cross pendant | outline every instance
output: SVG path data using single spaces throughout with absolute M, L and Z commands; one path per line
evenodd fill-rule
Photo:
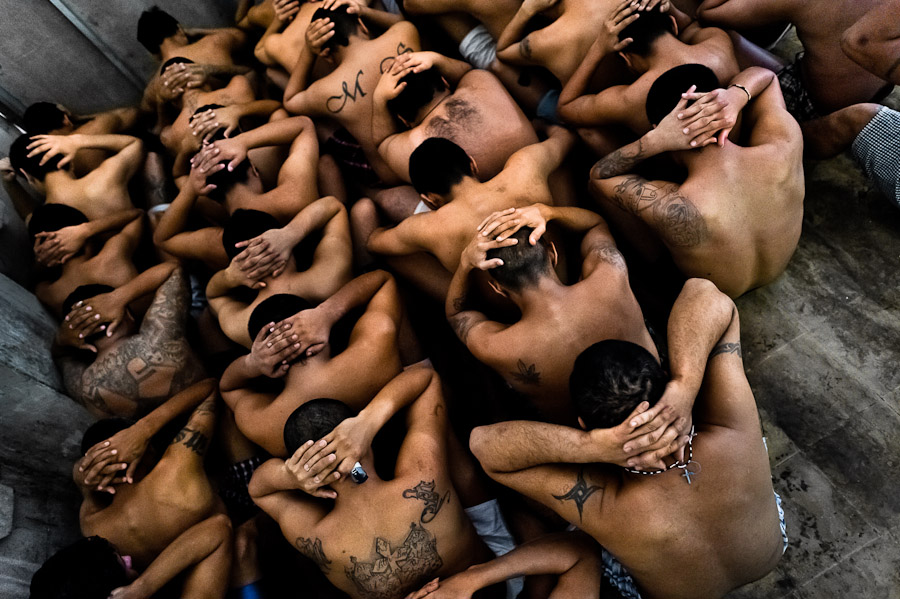
M 691 483 L 691 476 L 695 475 L 694 473 L 686 469 L 684 469 L 682 476 L 686 479 L 688 484 L 690 485 Z

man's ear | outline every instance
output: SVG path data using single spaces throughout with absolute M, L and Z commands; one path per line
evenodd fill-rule
M 419 194 L 421 199 L 427 206 L 433 210 L 439 209 L 443 204 L 439 195 L 432 192 L 429 192 L 425 194 Z
M 577 419 L 579 425 L 583 430 L 587 430 L 586 424 L 584 423 L 583 419 L 579 416 Z
M 619 51 L 618 53 L 619 55 L 623 60 L 626 64 L 629 69 L 633 69 L 634 68 L 629 53 L 623 51 Z
M 477 175 L 478 173 L 478 167 L 477 163 L 471 155 L 469 156 L 471 168 L 473 175 Z
M 366 34 L 367 36 L 371 37 L 370 31 L 368 29 L 362 19 L 358 17 L 359 26 L 360 30 Z
M 508 293 L 504 289 L 501 285 L 491 278 L 488 281 L 488 283 L 492 289 L 500 295 L 504 297 L 509 297 Z
M 677 21 L 673 15 L 668 15 L 671 20 L 673 25 L 674 33 L 674 34 L 677 38 L 679 34 L 679 29 Z
M 547 249 L 552 267 L 556 267 L 558 260 L 558 253 L 554 243 L 550 242 L 548 249 Z

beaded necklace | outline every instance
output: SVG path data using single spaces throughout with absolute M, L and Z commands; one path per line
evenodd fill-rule
M 699 475 L 702 466 L 697 462 L 692 460 L 692 441 L 696 435 L 693 425 L 692 427 L 687 445 L 688 451 L 688 460 L 684 462 L 677 461 L 665 468 L 652 471 L 644 471 L 625 468 L 625 470 L 631 473 L 643 475 L 657 475 L 668 471 L 675 468 L 683 470 L 682 475 L 690 486 L 691 483 L 691 477 Z M 696 466 L 696 470 L 691 470 L 691 464 Z

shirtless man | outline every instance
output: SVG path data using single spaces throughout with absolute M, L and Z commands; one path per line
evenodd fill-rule
M 603 339 L 629 339 L 656 356 L 657 352 L 645 324 L 641 310 L 630 288 L 626 266 L 603 220 L 595 213 L 577 208 L 555 208 L 540 203 L 529 207 L 505 210 L 487 217 L 463 252 L 446 299 L 446 315 L 455 332 L 475 357 L 495 370 L 510 387 L 530 400 L 543 418 L 556 423 L 575 424 L 575 412 L 568 400 L 568 377 L 576 356 L 585 348 Z M 556 248 L 541 238 L 550 220 L 576 234 L 583 233 L 581 280 L 570 287 L 562 284 L 553 269 L 556 259 Z M 470 309 L 470 283 L 472 272 L 487 271 L 491 277 L 490 286 L 517 304 L 523 316 L 512 325 L 490 321 L 483 313 Z
M 604 22 L 614 7 L 619 4 L 621 0 L 525 0 L 504 30 L 497 43 L 497 56 L 501 61 L 516 65 L 537 65 L 546 67 L 564 86 L 575 72 L 603 27 Z M 551 24 L 525 35 L 529 22 L 538 15 L 551 19 Z
M 604 570 L 626 598 L 720 598 L 733 589 L 764 576 L 775 567 L 787 546 L 780 500 L 773 493 L 769 462 L 761 434 L 756 404 L 741 363 L 738 313 L 732 301 L 707 281 L 694 279 L 687 282 L 669 318 L 670 381 L 651 354 L 622 341 L 604 341 L 588 349 L 576 361 L 571 381 L 572 396 L 586 430 L 535 422 L 509 422 L 473 429 L 469 444 L 488 474 L 497 481 L 549 507 L 603 545 Z M 634 432 L 663 407 L 677 417 L 659 440 L 663 447 L 649 454 L 656 463 L 640 471 L 616 467 L 636 464 L 622 451 L 634 444 Z
M 473 69 L 467 64 L 433 52 L 415 52 L 398 59 L 390 70 L 382 75 L 373 94 L 372 128 L 379 153 L 389 166 L 405 181 L 410 181 L 409 164 L 410 155 L 423 141 L 431 137 L 441 137 L 451 140 L 464 149 L 478 166 L 480 180 L 485 181 L 497 176 L 513 153 L 538 141 L 534 128 L 514 100 L 495 76 L 485 70 Z M 396 123 L 402 123 L 408 130 L 398 132 Z
M 400 599 L 436 576 L 448 576 L 491 558 L 491 553 L 477 535 L 450 480 L 447 456 L 447 419 L 438 376 L 429 368 L 412 368 L 390 381 L 357 417 L 347 405 L 329 398 L 304 404 L 293 413 L 283 428 L 289 459 L 271 459 L 256 469 L 249 490 L 257 505 L 279 523 L 283 534 L 302 554 L 312 559 L 333 585 L 354 599 L 377 597 Z M 405 434 L 391 481 L 381 480 L 375 472 L 371 440 L 392 415 L 408 405 Z M 350 472 L 356 461 L 368 477 L 362 480 Z M 502 588 L 495 588 L 491 596 L 503 596 Z M 303 493 L 312 487 L 313 498 Z
M 236 211 L 226 224 L 222 234 L 222 244 L 231 262 L 227 268 L 215 274 L 208 283 L 206 292 L 210 307 L 216 316 L 223 331 L 229 338 L 247 348 L 251 347 L 255 334 L 248 334 L 248 324 L 255 309 L 268 298 L 282 294 L 299 295 L 309 302 L 317 304 L 329 298 L 351 279 L 352 255 L 348 217 L 343 207 L 334 197 L 326 197 L 308 206 L 289 226 L 280 227 L 274 217 L 264 212 L 244 210 Z M 250 241 L 261 236 L 279 249 L 276 263 L 260 264 L 260 273 L 253 269 L 245 270 L 236 258 L 241 251 L 237 244 Z M 299 242 L 308 238 L 313 240 L 302 245 L 302 258 L 312 258 L 309 267 L 299 271 L 294 251 Z M 317 241 L 312 235 L 321 230 L 321 239 Z M 254 298 L 247 297 L 253 290 L 258 290 Z
M 740 71 L 729 35 L 721 29 L 709 27 L 703 29 L 676 11 L 671 14 L 656 10 L 639 12 L 630 2 L 623 2 L 611 13 L 581 64 L 560 93 L 559 115 L 566 123 L 590 127 L 613 124 L 624 124 L 637 134 L 644 134 L 651 128 L 644 109 L 648 91 L 655 80 L 663 73 L 676 66 L 684 64 L 703 64 L 710 68 L 721 82 L 730 82 Z M 585 93 L 591 79 L 603 58 L 617 51 L 638 79 L 629 85 L 614 85 L 595 94 Z M 728 90 L 740 95 L 742 90 Z
M 671 254 L 676 266 L 687 276 L 708 278 L 732 298 L 772 281 L 783 272 L 800 239 L 804 200 L 803 141 L 799 126 L 786 110 L 778 83 L 771 72 L 754 66 L 748 74 L 745 98 L 754 97 L 743 112 L 746 147 L 724 140 L 723 145 L 704 145 L 717 140 L 714 136 L 695 146 L 677 115 L 687 113 L 688 99 L 681 94 L 705 78 L 704 93 L 717 84 L 714 76 L 701 65 L 683 65 L 659 77 L 647 97 L 647 113 L 658 125 L 644 136 L 600 160 L 591 170 L 591 188 L 606 213 L 638 247 L 646 247 L 646 238 L 658 238 Z M 688 174 L 683 184 L 660 180 L 650 181 L 632 172 L 645 159 L 666 152 L 675 152 L 670 156 L 685 167 Z
M 372 104 L 373 92 L 381 74 L 389 69 L 399 55 L 419 50 L 420 44 L 417 29 L 408 21 L 399 21 L 379 37 L 372 39 L 363 23 L 356 15 L 348 14 L 346 5 L 333 10 L 317 10 L 306 32 L 305 40 L 284 95 L 284 107 L 292 113 L 333 119 L 346 129 L 360 145 L 371 168 L 371 172 L 360 172 L 360 183 L 364 186 L 381 187 L 398 183 L 399 179 L 378 154 L 372 132 Z M 322 79 L 310 81 L 313 64 L 317 56 L 323 56 L 335 65 L 334 71 Z
M 82 448 L 89 454 L 77 462 L 72 471 L 84 497 L 79 517 L 82 534 L 89 537 L 51 557 L 32 579 L 32 595 L 35 599 L 80 596 L 112 597 L 151 596 L 180 574 L 185 573 L 179 596 L 189 599 L 222 599 L 226 594 L 232 560 L 232 529 L 204 472 L 203 461 L 215 423 L 215 381 L 207 380 L 190 387 L 167 402 L 168 413 L 160 416 L 159 428 L 179 414 L 194 409 L 190 418 L 155 464 L 149 463 L 149 452 L 134 473 L 131 484 L 123 484 L 125 477 L 117 478 L 112 497 L 83 482 L 83 472 L 77 470 L 96 452 L 109 452 L 114 445 L 94 444 L 101 422 L 86 433 Z M 118 433 L 109 442 L 128 434 L 140 437 L 140 455 L 148 447 L 150 427 L 149 417 Z
M 234 75 L 247 72 L 248 68 L 235 66 L 233 57 L 246 41 L 246 34 L 237 28 L 205 29 L 185 30 L 176 19 L 164 11 L 155 6 L 141 14 L 138 22 L 137 39 L 148 51 L 163 63 L 175 57 L 187 58 L 195 64 L 181 64 L 163 77 L 162 73 L 154 75 L 144 94 L 144 108 L 152 111 L 155 107 L 175 98 L 188 89 L 201 86 L 211 77 L 222 77 L 227 80 Z M 192 42 L 189 37 L 200 36 L 197 40 Z
M 155 292 L 152 302 L 138 325 L 124 307 L 133 302 L 132 297 L 144 291 L 152 282 L 137 291 L 131 291 L 140 276 L 129 284 L 116 288 L 93 284 L 86 292 L 73 292 L 62 310 L 68 315 L 61 325 L 52 350 L 68 394 L 95 416 L 140 417 L 203 377 L 204 370 L 185 337 L 190 295 L 187 281 L 182 271 L 171 263 L 146 271 L 159 277 L 171 272 L 162 284 L 142 296 Z M 66 351 L 73 346 L 80 348 L 87 347 L 92 353 Z M 91 320 L 100 323 L 95 329 Z
M 196 176 L 206 176 L 206 188 L 195 181 L 194 191 L 206 190 L 203 194 L 223 203 L 228 213 L 232 214 L 238 209 L 262 210 L 272 215 L 282 224 L 287 223 L 303 209 L 320 197 L 317 184 L 318 146 L 314 125 L 308 117 L 292 117 L 273 121 L 230 138 L 218 140 L 205 146 L 191 161 L 192 169 L 197 171 Z M 254 151 L 273 146 L 289 146 L 289 154 L 278 170 L 276 185 L 267 190 L 255 165 Z M 182 227 L 173 227 L 171 234 L 180 231 Z
M 119 134 L 131 129 L 138 123 L 139 109 L 130 107 L 115 109 L 94 115 L 76 116 L 60 105 L 47 102 L 38 102 L 29 106 L 23 115 L 23 126 L 29 134 L 71 135 L 76 134 L 92 135 Z M 105 158 L 109 157 L 109 153 L 99 149 L 83 148 L 77 152 L 72 162 L 74 174 L 79 177 L 99 166 Z
M 117 212 L 123 212 L 134 208 L 128 190 L 128 183 L 142 163 L 144 157 L 143 144 L 138 138 L 124 135 L 39 135 L 31 137 L 24 135 L 16 139 L 10 149 L 10 157 L 13 167 L 39 192 L 45 195 L 47 204 L 61 203 L 79 210 L 90 220 L 96 220 Z M 78 177 L 68 168 L 77 152 L 88 148 L 104 150 L 112 154 L 97 167 L 82 177 Z
M 842 48 L 842 41 L 849 30 L 869 13 L 885 3 L 880 0 L 845 0 L 840 2 L 817 0 L 706 0 L 699 6 L 697 17 L 703 21 L 723 27 L 740 28 L 763 25 L 778 21 L 789 21 L 795 25 L 798 38 L 805 49 L 795 62 L 778 73 L 790 111 L 802 122 L 857 103 L 878 102 L 892 90 L 893 84 L 886 81 L 888 72 L 871 73 L 848 57 Z
M 444 271 L 436 275 L 443 281 L 439 301 L 444 300 L 450 279 L 458 267 L 461 253 L 471 239 L 472 233 L 488 215 L 509 207 L 524 207 L 533 203 L 554 204 L 547 179 L 564 160 L 574 141 L 574 136 L 562 127 L 551 127 L 546 141 L 520 149 L 512 155 L 498 175 L 483 184 L 477 180 L 477 164 L 465 151 L 453 142 L 444 138 L 427 138 L 410 156 L 410 175 L 416 190 L 433 211 L 411 215 L 392 228 L 377 228 L 368 236 L 367 249 L 376 254 L 393 256 L 425 252 L 437 257 Z M 354 208 L 354 218 L 358 216 L 366 209 L 365 205 Z M 370 218 L 374 218 L 374 209 L 369 207 Z
M 255 340 L 250 353 L 233 362 L 222 376 L 220 386 L 224 399 L 234 413 L 238 427 L 245 436 L 274 456 L 289 457 L 282 432 L 289 415 L 301 404 L 320 397 L 336 398 L 357 411 L 362 410 L 384 385 L 402 370 L 397 346 L 401 309 L 394 280 L 385 271 L 375 271 L 356 278 L 319 306 L 312 308 L 301 298 L 294 296 L 282 297 L 261 306 L 252 316 L 250 333 Z M 353 327 L 348 346 L 337 354 L 332 353 L 330 338 L 333 326 L 352 309 L 365 304 L 365 311 Z M 286 379 L 282 393 L 263 392 L 253 388 L 252 380 L 260 376 Z

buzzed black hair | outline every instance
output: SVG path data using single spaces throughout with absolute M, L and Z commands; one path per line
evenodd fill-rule
M 305 403 L 300 406 L 291 414 L 285 423 L 283 437 L 288 454 L 292 455 L 297 449 L 310 440 L 317 441 L 332 431 L 340 423 L 354 415 L 352 410 L 343 402 L 328 398 L 318 398 Z
M 43 157 L 42 152 L 31 157 L 28 156 L 30 151 L 26 147 L 32 142 L 30 134 L 20 135 L 11 145 L 9 152 L 10 162 L 14 169 L 24 172 L 34 177 L 40 181 L 43 181 L 48 173 L 53 171 L 60 170 L 59 163 L 64 156 L 61 155 L 54 156 L 43 165 L 39 164 Z
M 98 536 L 94 536 L 82 539 L 62 549 L 49 558 L 32 577 L 30 588 L 30 599 L 106 599 L 112 590 L 128 584 L 127 574 L 114 549 L 108 541 Z
M 414 122 L 419 110 L 430 102 L 434 97 L 435 93 L 445 91 L 447 87 L 438 69 L 433 67 L 419 73 L 411 72 L 399 80 L 407 85 L 396 98 L 388 100 L 387 105 L 388 111 L 396 117 L 401 118 L 408 123 Z
M 48 102 L 37 102 L 30 105 L 25 111 L 23 115 L 23 127 L 30 135 L 46 134 L 52 131 L 62 128 L 65 124 L 65 118 L 69 115 L 56 104 Z
M 541 277 L 549 273 L 552 268 L 546 242 L 542 237 L 534 245 L 530 244 L 529 238 L 534 229 L 530 227 L 523 227 L 510 237 L 518 240 L 516 245 L 488 250 L 486 254 L 487 259 L 499 258 L 503 261 L 503 265 L 491 268 L 488 272 L 500 285 L 507 289 L 518 291 L 537 282 Z
M 44 204 L 34 209 L 28 224 L 28 232 L 32 240 L 38 233 L 45 232 L 52 232 L 57 231 L 66 227 L 87 223 L 89 219 L 80 211 L 70 206 L 55 203 L 53 204 Z
M 255 339 L 261 329 L 267 324 L 271 322 L 277 323 L 297 313 L 315 307 L 303 297 L 291 294 L 276 294 L 266 299 L 254 308 L 248 320 L 248 332 L 251 340 Z
M 179 22 L 172 16 L 155 5 L 148 10 L 143 11 L 139 18 L 137 32 L 137 40 L 152 54 L 159 54 L 161 44 L 165 39 L 174 35 L 178 32 Z
M 589 429 L 614 427 L 621 423 L 643 401 L 648 401 L 651 407 L 656 404 L 664 392 L 668 378 L 658 362 L 649 351 L 636 344 L 619 340 L 604 340 L 589 347 L 576 358 L 569 381 L 571 397 L 577 413 Z
M 671 17 L 667 12 L 661 12 L 659 7 L 652 10 L 638 12 L 639 17 L 620 32 L 618 38 L 621 41 L 631 37 L 633 41 L 624 48 L 622 52 L 635 54 L 644 57 L 649 55 L 656 40 L 666 34 L 675 34 L 676 30 Z
M 357 15 L 348 13 L 348 6 L 343 5 L 333 9 L 328 9 L 320 8 L 316 10 L 311 19 L 311 23 L 319 19 L 329 19 L 334 24 L 333 35 L 328 41 L 323 44 L 322 49 L 334 52 L 338 46 L 349 46 L 349 36 L 355 34 L 359 31 L 359 19 Z
M 223 229 L 223 245 L 228 258 L 232 259 L 243 250 L 235 247 L 236 243 L 252 239 L 271 229 L 280 228 L 280 224 L 274 216 L 263 211 L 255 210 L 238 209 L 227 220 Z
M 446 195 L 454 185 L 458 183 L 466 176 L 474 176 L 470 157 L 459 145 L 448 139 L 437 137 L 425 139 L 410 155 L 409 164 L 410 180 L 416 191 L 421 194 L 434 193 L 440 195 Z
M 685 64 L 673 68 L 660 75 L 653 83 L 648 93 L 646 101 L 646 113 L 651 124 L 659 124 L 675 107 L 681 100 L 681 95 L 689 89 L 692 85 L 696 85 L 696 93 L 703 93 L 711 91 L 720 86 L 717 76 L 710 68 L 700 64 Z

